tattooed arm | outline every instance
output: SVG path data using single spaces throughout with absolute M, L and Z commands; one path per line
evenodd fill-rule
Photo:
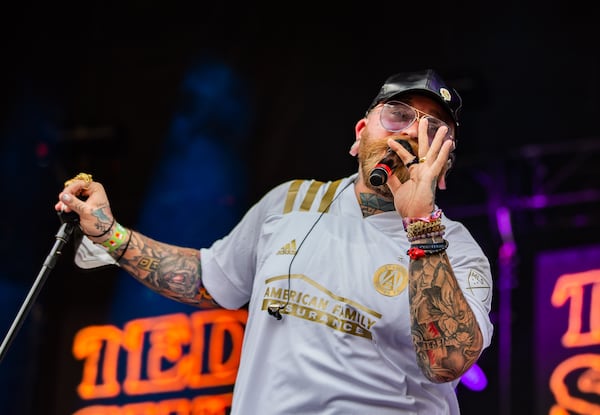
M 455 380 L 470 368 L 480 355 L 483 345 L 483 338 L 476 319 L 459 286 L 451 267 L 446 252 L 423 256 L 416 260 L 411 260 L 409 267 L 409 294 L 412 338 L 416 351 L 418 363 L 426 377 L 432 381 L 440 383 Z
M 142 283 L 157 293 L 181 302 L 202 307 L 215 307 L 216 305 L 202 285 L 202 281 L 200 257 L 200 252 L 195 249 L 178 247 L 156 241 L 137 232 L 128 230 L 126 238 L 130 238 L 128 244 L 124 244 L 110 255 L 119 260 L 121 267 Z
M 218 307 L 202 286 L 200 252 L 195 249 L 179 247 L 159 242 L 133 231 L 124 228 L 115 221 L 103 186 L 99 183 L 73 179 L 59 195 L 59 201 L 55 206 L 56 211 L 75 211 L 79 217 L 79 225 L 82 231 L 92 242 L 109 247 L 111 239 L 116 242 L 113 250 L 109 249 L 109 254 L 128 272 L 146 286 L 160 294 L 181 302 L 202 307 Z
M 412 338 L 416 351 L 418 363 L 426 377 L 434 382 L 442 382 L 451 381 L 461 376 L 478 358 L 483 348 L 483 338 L 476 320 L 456 280 L 446 252 L 426 256 L 410 262 L 409 269 L 409 292 Z M 361 193 L 360 197 L 362 213 L 366 217 L 380 212 L 394 210 L 394 204 L 376 195 Z M 418 243 L 432 243 L 433 239 L 422 239 Z

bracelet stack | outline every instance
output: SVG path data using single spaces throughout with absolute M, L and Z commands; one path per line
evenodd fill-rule
M 410 249 L 406 253 L 413 261 L 428 255 L 444 252 L 448 246 L 448 241 L 443 239 L 440 241 L 433 241 L 437 237 L 443 238 L 445 231 L 445 227 L 442 223 L 442 211 L 438 209 L 426 217 L 418 218 L 404 218 L 403 223 L 407 233 L 407 237 L 411 245 Z M 414 242 L 429 238 L 432 242 L 418 243 Z

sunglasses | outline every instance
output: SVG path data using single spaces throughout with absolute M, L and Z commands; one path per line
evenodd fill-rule
M 407 129 L 417 121 L 423 118 L 428 119 L 428 126 L 427 133 L 429 140 L 429 144 L 431 144 L 439 128 L 445 126 L 449 129 L 444 140 L 453 140 L 450 127 L 446 123 L 403 102 L 399 101 L 389 101 L 384 103 L 380 112 L 380 122 L 384 129 L 391 132 L 400 132 Z

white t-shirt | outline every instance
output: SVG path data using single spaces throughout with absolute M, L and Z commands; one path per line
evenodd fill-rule
M 251 208 L 231 233 L 201 252 L 203 282 L 208 291 L 221 306 L 233 309 L 248 305 L 248 316 L 240 365 L 234 390 L 232 415 L 269 415 L 314 414 L 323 415 L 378 414 L 459 414 L 455 388 L 458 381 L 439 384 L 431 383 L 419 369 L 411 339 L 408 294 L 408 241 L 399 215 L 394 211 L 363 217 L 353 189 L 356 174 L 338 181 L 325 183 L 312 180 L 289 181 L 273 189 Z M 459 284 L 480 326 L 486 348 L 490 344 L 493 328 L 489 318 L 492 296 L 492 279 L 489 263 L 479 246 L 462 224 L 443 217 L 450 261 Z M 268 314 L 267 305 L 281 303 L 283 319 L 279 320 Z

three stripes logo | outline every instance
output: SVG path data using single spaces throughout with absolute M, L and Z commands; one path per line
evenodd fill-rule
M 299 194 L 300 189 L 303 184 L 308 182 L 304 180 L 296 180 L 291 183 L 286 199 L 283 213 L 288 213 L 294 210 L 301 211 L 306 211 L 315 210 L 319 212 L 327 212 L 338 188 L 342 181 L 341 179 L 328 184 L 318 181 L 311 181 L 309 186 L 301 201 L 300 200 L 296 201 Z M 313 208 L 313 204 L 318 197 L 319 191 L 326 184 L 326 189 L 320 201 L 318 201 Z
M 288 243 L 287 243 L 279 249 L 276 254 L 279 255 L 293 255 L 297 253 L 296 241 L 294 238 L 293 240 Z

